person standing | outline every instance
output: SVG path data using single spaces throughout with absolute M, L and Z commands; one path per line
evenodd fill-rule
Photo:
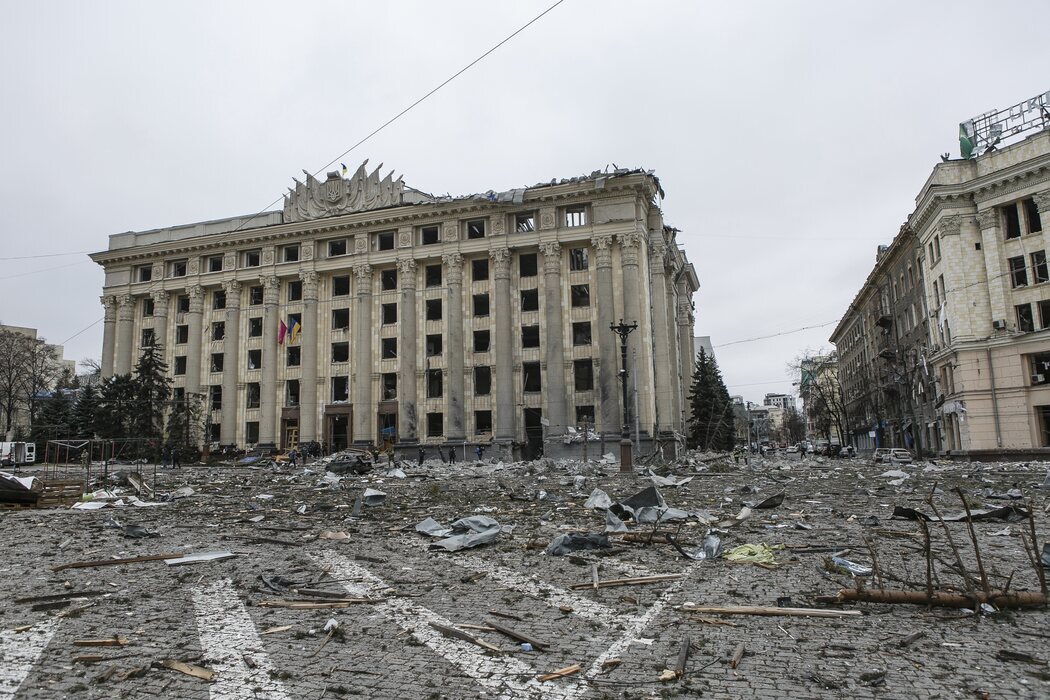
M 176 447 L 172 447 L 171 452 L 171 461 L 172 469 L 176 469 L 179 468 L 178 457 L 178 451 Z
M 168 469 L 170 462 L 171 451 L 169 447 L 166 451 L 162 449 L 162 469 Z
M 477 456 L 478 461 L 482 461 L 484 452 L 484 447 L 480 445 L 475 447 L 475 452 Z
M 800 443 L 799 450 L 800 457 L 800 461 L 805 458 L 807 447 L 805 443 Z
M 425 451 L 424 447 L 420 444 L 418 451 L 418 465 L 421 466 L 423 465 L 425 458 Z
M 451 465 L 455 462 L 456 453 L 455 455 L 455 448 L 450 446 L 449 450 L 448 459 L 448 464 Z

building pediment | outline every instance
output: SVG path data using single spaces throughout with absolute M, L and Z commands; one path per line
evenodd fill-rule
M 345 178 L 337 171 L 328 172 L 325 180 L 321 181 L 305 170 L 306 182 L 293 178 L 296 184 L 284 198 L 284 223 L 290 223 L 318 219 L 389 207 L 429 202 L 434 200 L 428 196 L 405 186 L 400 176 L 394 181 L 392 171 L 380 179 L 382 164 L 370 173 L 366 170 L 366 159 L 351 177 Z

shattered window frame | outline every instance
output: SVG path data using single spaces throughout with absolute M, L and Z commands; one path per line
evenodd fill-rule
M 589 269 L 589 257 L 587 248 L 570 248 L 569 253 L 569 271 L 585 271 Z
M 466 222 L 466 240 L 474 240 L 486 238 L 487 228 L 487 219 L 475 219 Z
M 214 321 L 211 325 L 211 341 L 222 341 L 225 337 L 225 321 Z
M 285 388 L 284 395 L 285 401 L 284 406 L 289 407 L 296 407 L 300 405 L 300 397 L 301 387 L 300 380 L 296 379 L 289 379 L 285 381 Z
M 216 290 L 212 292 L 212 310 L 221 310 L 226 308 L 227 300 L 227 296 L 225 290 Z
M 588 284 L 575 284 L 570 286 L 570 304 L 572 308 L 585 308 L 591 306 L 590 293 Z
M 262 349 L 247 349 L 247 362 L 246 367 L 248 371 L 262 369 Z
M 1033 278 L 1034 284 L 1040 284 L 1050 281 L 1050 268 L 1048 268 L 1047 256 L 1044 250 L 1034 252 L 1030 254 L 1033 272 Z
M 542 391 L 542 379 L 540 362 L 528 362 L 522 363 L 522 385 L 524 393 L 536 393 Z
M 148 297 L 143 299 L 142 310 L 142 317 L 150 317 L 154 316 L 155 312 L 155 303 L 153 299 Z
M 594 426 L 595 422 L 595 407 L 592 403 L 587 405 L 578 405 L 575 407 L 576 419 L 576 424 L 579 426 L 585 425 L 590 426 Z
M 217 352 L 211 354 L 210 372 L 215 373 L 220 373 L 224 371 L 225 352 Z
M 1028 281 L 1025 257 L 1023 255 L 1014 257 L 1007 259 L 1011 284 L 1012 288 L 1027 286 Z
M 263 320 L 261 316 L 259 317 L 249 317 L 248 322 L 248 337 L 261 337 L 263 333 Z
M 349 362 L 350 358 L 350 343 L 347 341 L 337 341 L 331 343 L 330 350 L 330 362 L 334 364 L 341 364 Z
M 336 297 L 349 296 L 351 287 L 349 275 L 332 276 L 332 298 Z
M 285 353 L 286 365 L 288 367 L 296 367 L 301 365 L 301 346 L 293 345 L 289 345 Z
M 426 334 L 425 339 L 425 353 L 426 357 L 432 357 L 441 356 L 443 353 L 443 343 L 442 334 L 439 333 L 435 334 Z
M 140 343 L 140 347 L 148 347 L 153 346 L 156 342 L 155 332 L 153 328 L 145 328 L 141 330 Z
M 396 372 L 381 373 L 381 392 L 382 400 L 396 400 L 398 397 L 397 376 Z
M 1020 304 L 1015 306 L 1015 311 L 1018 329 L 1021 332 L 1032 332 L 1036 330 L 1032 307 L 1031 303 Z
M 330 385 L 332 403 L 346 403 L 349 399 L 349 376 L 336 376 L 331 378 Z
M 591 325 L 590 321 L 572 322 L 572 338 L 574 347 L 588 346 L 592 345 L 593 339 Z
M 385 269 L 380 271 L 380 289 L 383 291 L 396 291 L 397 287 L 397 268 L 392 268 L 390 269 Z
M 332 309 L 331 313 L 332 323 L 331 330 L 348 330 L 350 326 L 350 311 L 349 307 L 343 307 L 341 308 Z
M 398 340 L 395 336 L 394 338 L 381 338 L 381 359 L 396 359 L 398 356 Z
M 531 289 L 524 289 L 520 290 L 520 304 L 522 312 L 528 312 L 539 311 L 539 303 L 538 288 L 533 288 Z
M 587 205 L 571 205 L 565 207 L 563 214 L 565 227 L 570 228 L 585 226 L 589 223 L 587 213 Z
M 442 264 L 433 264 L 425 266 L 424 275 L 425 288 L 441 287 L 442 282 Z
M 261 402 L 261 384 L 258 382 L 248 382 L 246 385 L 246 409 L 256 409 L 260 408 Z
M 222 385 L 209 385 L 209 394 L 210 410 L 214 411 L 217 410 L 221 410 L 222 406 Z
M 264 288 L 260 285 L 249 287 L 249 306 L 257 306 L 263 304 L 264 296 Z
M 520 213 L 515 216 L 515 231 L 518 233 L 527 233 L 535 231 L 535 212 L 527 212 L 525 213 Z
M 474 435 L 481 435 L 493 432 L 492 415 L 492 410 L 475 410 L 474 415 Z

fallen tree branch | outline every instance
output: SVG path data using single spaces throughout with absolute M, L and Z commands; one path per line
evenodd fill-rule
M 841 589 L 833 600 L 840 602 L 865 602 L 891 604 L 911 604 L 955 608 L 973 608 L 982 603 L 988 603 L 1000 608 L 1023 608 L 1040 607 L 1046 605 L 1046 597 L 1040 592 L 1031 591 L 1008 593 L 993 591 L 988 593 L 976 592 L 966 594 L 956 593 L 934 592 L 932 596 L 925 591 L 906 591 Z

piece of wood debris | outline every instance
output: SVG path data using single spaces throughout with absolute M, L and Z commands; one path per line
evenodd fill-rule
M 528 643 L 537 651 L 545 651 L 551 644 L 540 641 L 524 633 L 491 620 L 485 620 L 485 622 L 490 628 L 507 636 L 519 642 Z
M 622 664 L 622 660 L 618 658 L 612 658 L 606 660 L 602 662 L 601 667 L 602 672 L 606 673 L 614 669 Z
M 458 623 L 454 626 L 461 629 L 488 632 L 495 632 L 496 630 L 492 627 L 485 625 L 479 625 L 463 623 Z
M 266 635 L 278 633 L 282 632 L 287 631 L 293 628 L 293 625 L 285 625 L 281 626 L 277 626 L 271 627 L 265 630 L 260 633 L 262 635 Z
M 825 617 L 829 618 L 836 617 L 849 617 L 863 615 L 863 611 L 853 610 L 836 610 L 809 608 L 797 608 L 757 606 L 699 606 L 684 604 L 681 609 L 686 612 L 690 612 L 706 614 L 776 616 Z
M 12 631 L 15 633 L 20 633 L 28 631 L 34 627 L 34 625 L 27 625 L 15 628 Z
M 574 610 L 571 606 L 565 605 L 561 605 L 563 606 L 559 606 L 559 611 L 563 613 L 564 614 L 569 614 L 575 611 Z
M 745 644 L 742 642 L 738 644 L 729 660 L 729 668 L 736 669 L 741 661 L 746 651 Z
M 724 620 L 720 620 L 699 615 L 690 615 L 689 619 L 706 624 L 729 626 L 734 627 L 739 627 L 736 623 Z
M 661 575 L 615 579 L 610 579 L 599 582 L 598 587 L 601 588 L 619 586 L 639 585 L 669 581 L 678 580 L 682 578 L 682 574 L 667 574 Z M 593 582 L 579 584 L 575 584 L 570 587 L 575 590 L 590 588 L 593 586 Z
M 545 682 L 572 675 L 579 672 L 581 668 L 580 664 L 574 664 L 555 671 L 537 676 L 538 681 Z
M 524 618 L 510 613 L 502 612 L 494 610 L 489 610 L 488 614 L 503 618 L 517 621 L 524 622 Z
M 67 569 L 80 568 L 89 568 L 105 566 L 138 563 L 179 558 L 186 555 L 183 553 L 163 553 L 165 554 L 149 555 L 136 557 L 96 560 L 72 562 L 51 567 L 51 570 L 55 572 Z
M 493 652 L 502 654 L 503 650 L 483 640 L 481 640 L 461 630 L 443 625 L 430 621 L 429 625 L 436 630 L 447 636 L 469 642 Z
M 691 639 L 688 637 L 684 637 L 681 643 L 674 670 L 675 678 L 681 678 L 685 675 L 685 670 L 691 645 Z
M 73 646 L 91 647 L 100 646 L 123 646 L 128 643 L 128 639 L 124 637 L 116 636 L 110 638 L 73 640 Z
M 598 567 L 598 563 L 593 563 L 591 569 L 593 589 L 598 590 L 600 585 L 600 581 Z
M 217 673 L 208 669 L 198 666 L 192 664 L 188 664 L 174 659 L 164 659 L 154 663 L 158 666 L 179 672 L 192 677 L 211 682 L 217 677 Z
M 279 608 L 298 609 L 302 610 L 334 608 L 346 608 L 353 604 L 374 603 L 378 601 L 372 599 L 368 599 L 348 598 L 349 599 L 335 600 L 322 602 L 304 601 L 270 600 L 258 601 L 255 605 L 259 607 Z
M 921 638 L 925 636 L 925 632 L 919 631 L 911 634 L 898 641 L 897 646 L 900 648 L 904 648 L 910 645 Z
M 81 655 L 75 656 L 71 659 L 73 663 L 95 663 L 110 659 L 107 656 L 99 654 L 87 654 L 85 655 Z
M 102 595 L 106 595 L 107 591 L 95 590 L 89 590 L 85 591 L 69 591 L 64 593 L 18 598 L 13 601 L 16 603 L 34 603 L 73 599 L 78 598 L 84 598 Z

